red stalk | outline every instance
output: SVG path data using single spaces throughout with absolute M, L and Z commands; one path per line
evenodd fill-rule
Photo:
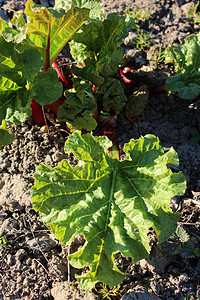
M 60 106 L 64 103 L 61 99 L 57 99 L 56 101 L 50 104 L 46 104 L 45 107 L 49 109 L 55 114 L 57 115 L 58 110 Z
M 67 86 L 68 89 L 70 89 L 70 85 L 64 73 L 63 72 L 62 68 L 60 67 L 59 67 L 58 63 L 54 60 L 53 64 L 52 62 L 52 67 L 54 67 L 57 72 L 58 76 L 61 80 L 63 84 Z
M 50 67 L 50 38 L 51 26 L 51 22 L 49 22 L 49 32 L 47 40 L 47 47 L 46 51 L 45 64 L 45 73 Z
M 35 123 L 36 124 L 41 126 L 45 124 L 45 120 L 44 117 L 43 112 L 40 105 L 34 100 L 36 99 L 32 99 L 32 101 L 30 105 L 30 106 L 32 110 L 32 117 Z

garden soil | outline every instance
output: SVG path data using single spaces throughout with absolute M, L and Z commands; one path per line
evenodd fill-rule
M 81 271 L 68 266 L 67 259 L 68 247 L 61 245 L 43 224 L 38 214 L 32 209 L 30 190 L 34 183 L 34 173 L 41 162 L 51 166 L 57 166 L 62 159 L 69 159 L 72 164 L 76 163 L 72 155 L 64 153 L 63 148 L 68 135 L 64 124 L 52 122 L 47 132 L 36 126 L 31 118 L 18 126 L 9 126 L 16 136 L 13 143 L 0 149 L 0 295 L 0 299 L 54 299 L 58 300 L 71 299 L 102 299 L 102 294 L 98 294 L 98 287 L 90 293 L 80 289 L 75 278 L 75 274 L 80 274 Z M 178 153 L 180 160 L 179 170 L 182 170 L 187 180 L 187 189 L 183 197 L 174 197 L 171 202 L 172 210 L 180 212 L 179 232 L 167 242 L 161 245 L 157 245 L 154 240 L 154 233 L 150 232 L 150 240 L 152 244 L 152 251 L 148 258 L 133 265 L 127 257 L 118 256 L 117 263 L 120 269 L 126 272 L 127 276 L 114 296 L 112 289 L 104 299 L 143 300 L 166 299 L 170 300 L 199 299 L 200 295 L 200 221 L 199 217 L 200 203 L 200 115 L 199 111 L 200 97 L 190 101 L 181 99 L 176 95 L 170 95 L 164 94 L 150 95 L 145 109 L 141 116 L 125 125 L 123 118 L 119 118 L 117 130 L 121 147 L 132 138 L 138 138 L 150 133 L 159 137 L 161 145 L 167 150 L 172 146 Z M 194 7 L 195 1 L 150 0 L 120 1 L 103 1 L 105 13 L 118 12 L 122 15 L 125 10 L 134 11 L 139 10 L 152 12 L 149 21 L 141 22 L 142 32 L 151 34 L 151 41 L 154 45 L 150 50 L 146 48 L 147 39 L 143 45 L 143 49 L 137 47 L 136 32 L 130 31 L 122 46 L 125 56 L 130 57 L 129 64 L 150 74 L 157 78 L 157 82 L 163 83 L 170 69 L 163 71 L 164 65 L 160 61 L 158 44 L 165 49 L 170 43 L 183 43 L 186 36 L 199 32 L 200 26 L 189 19 L 189 9 Z M 9 22 L 14 11 L 23 10 L 25 2 L 0 0 L 0 16 Z M 40 4 L 53 6 L 53 1 L 41 0 Z M 80 236 L 73 243 L 75 247 L 83 242 Z

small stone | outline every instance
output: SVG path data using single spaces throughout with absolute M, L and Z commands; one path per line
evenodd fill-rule
M 49 234 L 41 234 L 32 239 L 29 239 L 26 243 L 27 246 L 34 249 L 39 250 L 43 250 L 41 251 L 47 252 L 51 250 L 52 248 L 56 247 L 57 243 L 56 241 L 52 240 Z
M 13 229 L 17 229 L 18 227 L 18 225 L 16 221 L 10 218 L 9 218 L 5 220 L 4 221 L 1 226 L 0 228 L 0 232 L 1 236 L 4 232 L 9 232 L 9 233 L 13 231 Z
M 32 263 L 32 259 L 30 257 L 26 260 L 26 263 L 29 267 Z
M 18 260 L 15 265 L 14 268 L 15 266 L 15 270 L 20 271 L 21 271 L 21 262 Z

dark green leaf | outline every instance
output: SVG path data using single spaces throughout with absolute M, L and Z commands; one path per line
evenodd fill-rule
M 137 91 L 131 95 L 128 99 L 128 102 L 126 106 L 126 110 L 125 112 L 127 117 L 132 117 L 138 115 L 139 115 L 143 112 L 148 101 L 148 95 L 147 91 L 143 90 L 139 90 L 141 91 Z
M 112 109 L 117 114 L 119 113 L 126 103 L 127 99 L 124 93 L 123 87 L 122 86 L 119 80 L 113 78 L 109 78 L 106 82 L 101 85 L 97 90 L 97 95 L 96 95 L 98 100 L 102 105 L 104 110 L 108 112 Z
M 35 79 L 35 80 L 31 88 L 31 92 L 30 97 L 35 99 L 40 105 L 50 104 L 58 99 L 62 95 L 63 87 L 61 82 L 58 82 L 58 79 L 56 71 L 52 69 L 48 69 L 47 72 L 40 72 Z
M 65 92 L 66 101 L 63 105 L 59 107 L 58 114 L 58 118 L 59 120 L 67 122 L 68 126 L 72 131 L 85 129 L 89 131 L 96 129 L 97 123 L 93 117 L 93 114 L 97 108 L 97 106 L 93 97 L 91 88 L 85 83 L 79 84 L 75 79 L 75 84 L 76 90 L 70 91 Z

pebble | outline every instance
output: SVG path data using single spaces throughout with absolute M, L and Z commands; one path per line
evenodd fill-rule
M 31 248 L 40 251 L 40 249 L 45 252 L 47 252 L 51 250 L 51 249 L 56 247 L 57 243 L 57 242 L 51 239 L 49 234 L 41 234 L 37 236 L 34 237 L 36 238 L 29 239 L 26 241 L 26 245 Z

